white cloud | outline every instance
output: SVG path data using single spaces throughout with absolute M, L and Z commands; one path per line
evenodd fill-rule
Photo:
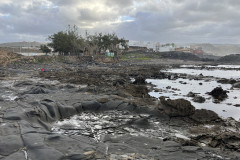
M 2 0 L 0 3 L 0 32 L 7 34 L 0 41 L 7 41 L 10 33 L 14 40 L 14 34 L 16 41 L 31 37 L 41 39 L 60 30 L 64 30 L 68 24 L 74 25 L 75 24 L 83 31 L 87 29 L 91 32 L 116 32 L 122 37 L 137 40 L 149 40 L 173 42 L 181 41 L 184 42 L 205 42 L 222 43 L 225 41 L 229 43 L 239 42 L 238 36 L 240 32 L 238 19 L 240 15 L 239 6 L 240 8 L 240 0 L 200 0 L 120 0 L 48 0 Z

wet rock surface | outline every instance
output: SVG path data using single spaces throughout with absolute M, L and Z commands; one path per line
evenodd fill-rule
M 239 159 L 239 124 L 234 120 L 225 121 L 220 119 L 213 113 L 206 111 L 197 111 L 187 100 L 161 100 L 162 105 L 156 98 L 148 96 L 149 86 L 142 84 L 132 84 L 130 77 L 136 78 L 140 75 L 147 77 L 165 77 L 162 74 L 154 72 L 145 72 L 147 71 L 161 68 L 158 66 L 151 66 L 141 70 L 142 66 L 132 66 L 125 70 L 121 67 L 115 66 L 88 66 L 85 70 L 80 66 L 67 66 L 66 69 L 58 69 L 61 71 L 56 71 L 56 67 L 49 65 L 49 72 L 39 72 L 35 67 L 30 65 L 7 70 L 5 72 L 14 76 L 3 78 L 0 83 L 1 95 L 3 101 L 0 101 L 0 158 L 5 159 L 30 159 L 43 160 L 47 159 L 60 160 L 91 159 L 191 159 Z M 26 68 L 36 69 L 37 70 L 26 70 Z M 172 109 L 167 113 L 167 107 Z M 210 117 L 214 117 L 207 120 L 205 120 Z

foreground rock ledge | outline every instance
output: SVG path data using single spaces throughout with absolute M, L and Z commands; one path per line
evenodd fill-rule
M 48 159 L 65 160 L 88 159 L 172 159 L 204 159 L 239 158 L 238 149 L 239 136 L 231 136 L 228 134 L 217 137 L 222 130 L 227 128 L 234 129 L 238 128 L 236 121 L 219 122 L 215 121 L 209 126 L 209 122 L 204 122 L 205 118 L 203 118 L 203 122 L 196 122 L 202 114 L 184 102 L 191 109 L 187 111 L 187 116 L 177 116 L 179 115 L 170 116 L 163 112 L 162 108 L 155 108 L 145 103 L 134 103 L 130 99 L 146 101 L 151 99 L 142 94 L 137 94 L 123 93 L 127 90 L 121 90 L 121 94 L 115 90 L 106 89 L 105 83 L 101 84 L 99 88 L 93 85 L 90 85 L 84 88 L 70 84 L 62 84 L 56 85 L 51 83 L 47 84 L 37 82 L 33 81 L 27 81 L 13 85 L 9 88 L 0 86 L 2 90 L 14 90 L 19 97 L 13 101 L 3 99 L 0 103 L 1 108 L 0 153 L 0 158 L 5 160 L 12 159 L 44 160 Z M 103 140 L 98 142 L 87 136 L 75 135 L 68 136 L 54 133 L 50 130 L 54 122 L 86 111 L 95 112 L 103 112 L 107 110 L 122 110 L 136 113 L 137 114 L 150 114 L 148 115 L 159 117 L 161 123 L 169 128 L 169 133 L 173 130 L 178 130 L 189 135 L 187 138 L 183 136 L 169 137 L 162 139 L 143 136 L 136 136 L 127 134 L 117 137 L 109 135 L 104 136 Z M 113 82 L 118 82 L 115 87 L 122 84 L 129 83 L 125 80 L 119 81 L 113 78 Z M 111 88 L 113 83 L 109 78 L 107 83 Z M 144 86 L 136 87 L 131 84 L 129 88 L 144 88 Z M 216 148 L 203 147 L 202 143 Z M 96 79 L 92 79 L 94 83 L 99 83 Z M 193 133 L 197 135 L 192 137 L 189 133 Z M 220 142 L 222 137 L 224 137 L 224 141 Z M 141 121 L 136 121 L 136 123 L 141 123 Z M 224 147 L 224 151 L 219 148 Z M 186 114 L 182 111 L 181 115 Z M 208 143 L 209 137 L 211 138 Z M 205 111 L 201 111 L 205 114 Z

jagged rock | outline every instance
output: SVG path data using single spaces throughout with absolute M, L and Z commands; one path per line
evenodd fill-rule
M 40 87 L 34 87 L 32 88 L 28 91 L 27 91 L 23 94 L 44 94 L 49 93 Z
M 81 113 L 83 111 L 82 104 L 80 102 L 76 102 L 78 103 L 75 103 L 72 105 L 78 113 Z
M 198 141 L 204 142 L 210 146 L 214 148 L 222 148 L 229 149 L 233 151 L 239 151 L 240 147 L 240 135 L 235 132 L 225 132 L 215 135 L 207 134 L 203 134 L 196 137 L 193 138 Z
M 196 94 L 192 92 L 189 92 L 187 95 L 187 97 L 195 97 Z
M 219 116 L 214 112 L 210 110 L 202 109 L 199 110 L 198 108 L 196 111 L 195 109 L 195 113 L 190 117 L 196 121 L 205 123 L 206 122 L 212 122 L 218 120 L 220 120 Z
M 224 90 L 220 87 L 217 87 L 215 88 L 209 93 L 208 94 L 213 96 L 213 98 L 217 99 L 222 101 L 223 100 L 228 97 L 227 92 L 228 91 Z
M 74 107 L 66 105 L 60 104 L 59 103 L 57 104 L 60 116 L 62 119 L 65 118 L 75 115 L 77 112 L 77 111 Z
M 194 102 L 200 103 L 204 103 L 206 99 L 204 97 L 200 96 L 195 96 L 193 99 Z
M 133 84 L 144 85 L 146 84 L 145 78 L 141 77 L 137 77 L 133 83 Z
M 180 99 L 172 100 L 171 99 L 165 100 L 165 97 L 161 96 L 163 97 L 160 97 L 161 104 L 162 104 L 161 106 L 165 113 L 172 117 L 183 116 L 189 116 L 193 114 L 194 114 L 195 110 L 195 107 L 188 101 L 184 99 Z

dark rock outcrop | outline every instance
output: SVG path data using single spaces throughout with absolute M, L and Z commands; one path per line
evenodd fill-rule
M 82 103 L 82 109 L 85 111 L 97 111 L 101 106 L 101 104 L 95 101 L 88 101 L 90 102 L 86 102 Z
M 215 88 L 210 92 L 207 94 L 212 95 L 212 97 L 221 101 L 228 97 L 227 92 L 228 91 L 224 90 L 220 87 L 217 87 Z
M 196 111 L 195 109 L 195 113 L 190 117 L 196 121 L 204 123 L 208 122 L 212 122 L 218 120 L 220 120 L 219 116 L 214 112 L 210 110 L 202 109 L 199 110 L 198 108 Z
M 194 102 L 200 103 L 204 103 L 206 99 L 204 97 L 200 96 L 195 96 L 193 99 Z
M 195 97 L 197 95 L 195 93 L 191 92 L 190 91 L 187 95 L 187 97 Z
M 221 79 L 217 81 L 218 83 L 227 84 L 233 84 L 237 82 L 236 80 L 232 79 Z
M 235 88 L 240 88 L 240 82 L 236 82 L 238 83 L 234 83 L 233 86 Z
M 217 61 L 221 62 L 230 63 L 239 64 L 240 62 L 240 54 L 232 54 L 230 55 L 229 55 L 222 57 Z
M 141 77 L 137 77 L 133 83 L 133 84 L 144 85 L 146 84 L 145 78 L 144 78 L 140 76 Z
M 180 99 L 172 100 L 171 99 L 165 100 L 165 97 L 161 96 L 163 97 L 160 97 L 161 105 L 162 103 L 161 107 L 164 111 L 165 113 L 171 117 L 185 116 L 189 116 L 193 114 L 194 114 L 195 110 L 195 107 L 188 101 L 184 99 Z

